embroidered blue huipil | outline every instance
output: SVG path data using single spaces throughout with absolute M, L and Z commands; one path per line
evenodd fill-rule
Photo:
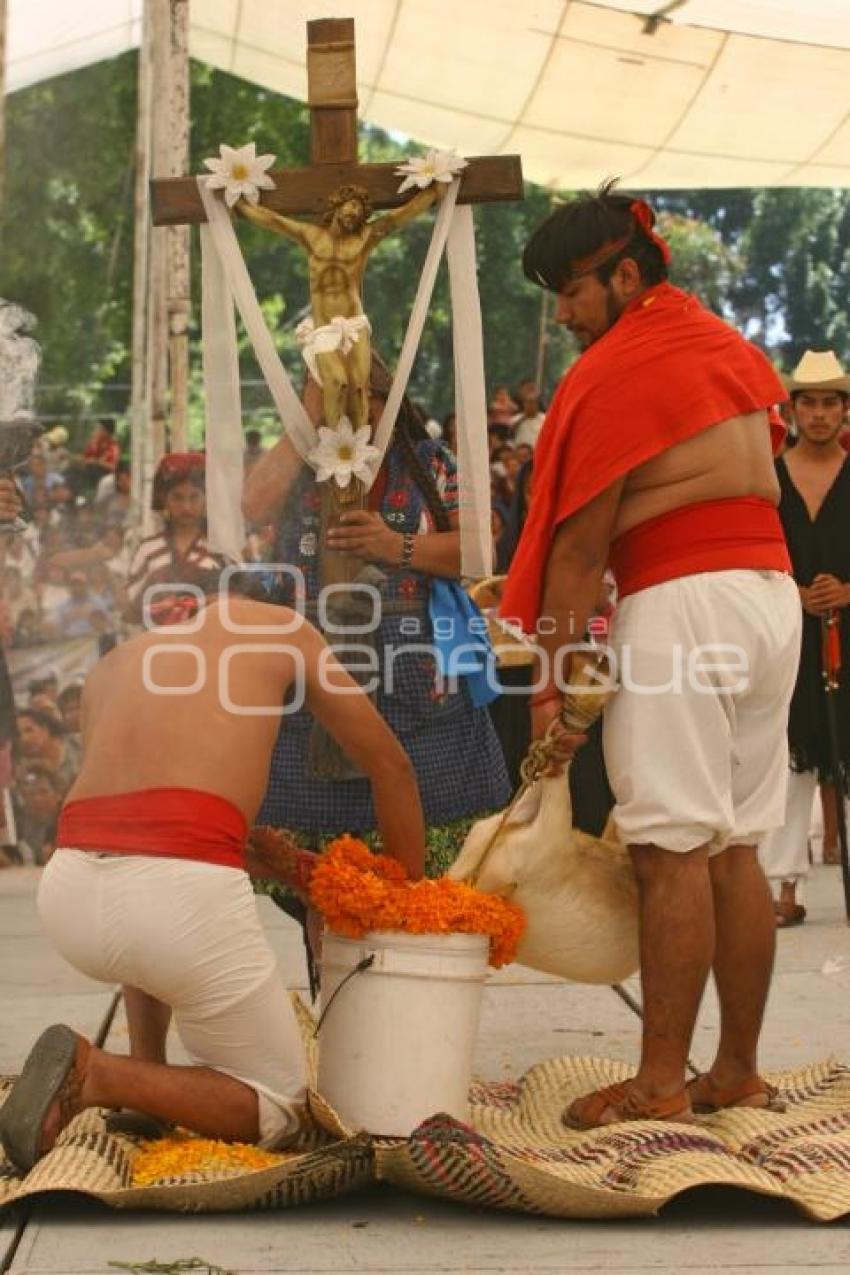
M 381 622 L 374 635 L 380 664 L 376 705 L 410 756 L 417 775 L 427 826 L 439 825 L 499 808 L 509 801 L 510 789 L 501 749 L 487 708 L 474 709 L 464 677 L 459 679 L 457 690 L 438 686 L 428 611 L 430 576 L 408 569 L 381 564 L 380 568 L 387 576 Z M 307 771 L 308 744 L 314 719 L 305 709 L 285 717 L 273 755 L 267 792 L 257 821 L 306 832 L 355 833 L 376 828 L 369 782 L 364 777 L 330 782 L 313 779 Z M 277 561 L 299 568 L 305 579 L 307 603 L 315 602 L 319 591 L 321 501 L 313 473 L 305 468 L 294 486 L 281 519 L 277 543 Z M 415 533 L 434 532 L 434 523 L 421 492 L 407 472 L 399 449 L 392 445 L 387 456 L 387 480 L 380 511 L 392 530 Z M 448 513 L 457 508 L 456 471 L 453 457 L 441 443 L 426 439 L 417 444 L 418 456 L 433 475 Z M 277 601 L 293 605 L 293 583 L 283 576 Z

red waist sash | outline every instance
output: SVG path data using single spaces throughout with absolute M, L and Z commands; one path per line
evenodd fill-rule
M 244 869 L 244 855 L 248 826 L 244 815 L 230 802 L 216 795 L 188 788 L 154 788 L 125 793 L 104 795 L 68 801 L 62 809 L 58 823 L 57 846 L 117 854 L 136 854 L 157 857 L 174 857 Z
M 748 497 L 705 501 L 673 510 L 638 525 L 618 537 L 611 545 L 609 564 L 615 576 L 620 598 L 666 581 L 698 573 L 737 569 L 766 569 L 791 573 L 791 565 L 781 521 L 774 505 L 764 498 Z

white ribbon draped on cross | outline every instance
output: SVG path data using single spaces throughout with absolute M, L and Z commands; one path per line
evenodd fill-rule
M 234 308 L 238 309 L 281 420 L 294 447 L 304 461 L 319 439 L 314 427 L 280 359 L 256 297 L 228 211 L 201 175 L 197 180 L 208 221 L 201 226 L 203 361 L 206 423 L 208 539 L 211 549 L 234 559 L 241 558 L 245 537 L 241 503 L 244 473 L 241 399 Z M 474 233 L 471 207 L 456 208 L 459 181 L 455 179 L 441 202 L 391 389 L 372 441 L 378 452 L 367 486 L 373 485 L 390 440 L 420 341 L 443 251 L 447 248 L 453 314 L 462 575 L 473 579 L 492 574 L 489 471 L 481 316 L 476 271 Z M 322 328 L 301 332 L 319 353 Z M 337 333 L 334 340 L 357 339 L 358 332 Z

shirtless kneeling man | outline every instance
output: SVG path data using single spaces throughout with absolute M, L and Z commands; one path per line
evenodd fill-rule
M 128 1011 L 145 1004 L 151 1041 L 173 1013 L 176 1029 L 194 1065 L 172 1066 L 133 1046 L 133 1058 L 107 1053 L 64 1026 L 50 1027 L 38 1040 L 0 1113 L 0 1136 L 8 1158 L 24 1173 L 51 1148 L 70 1119 L 87 1107 L 129 1108 L 205 1136 L 278 1148 L 295 1141 L 306 1119 L 306 1066 L 292 1005 L 261 924 L 245 863 L 247 835 L 263 797 L 281 709 L 288 702 L 306 706 L 369 777 L 385 851 L 402 861 L 412 877 L 422 876 L 425 824 L 410 760 L 367 697 L 337 663 L 318 631 L 291 610 L 232 595 L 212 601 L 188 624 L 146 632 L 112 651 L 91 673 L 83 697 L 84 763 L 62 811 L 57 849 L 43 874 L 37 902 L 45 928 L 61 954 L 84 975 L 131 989 Z M 166 1021 L 151 1026 L 157 1008 Z

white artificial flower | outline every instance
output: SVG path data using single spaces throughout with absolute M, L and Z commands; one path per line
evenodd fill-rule
M 369 465 L 380 458 L 380 451 L 369 443 L 370 430 L 368 426 L 363 426 L 355 431 L 348 417 L 343 416 L 335 429 L 321 426 L 318 430 L 320 442 L 307 456 L 307 460 L 316 471 L 317 481 L 322 482 L 333 478 L 340 488 L 348 488 L 352 476 L 366 482 L 371 475 Z
M 414 157 L 395 169 L 396 174 L 405 178 L 399 188 L 399 194 L 416 187 L 423 189 L 435 182 L 450 183 L 459 172 L 467 166 L 467 161 L 459 156 L 453 151 L 430 149 L 424 157 Z
M 208 187 L 215 189 L 223 188 L 226 207 L 233 207 L 242 195 L 252 205 L 258 205 L 260 189 L 274 189 L 275 183 L 267 172 L 275 160 L 275 156 L 271 154 L 257 156 L 255 143 L 251 142 L 239 148 L 232 148 L 225 144 L 220 144 L 220 158 L 208 158 L 203 161 L 213 174 L 207 180 Z

